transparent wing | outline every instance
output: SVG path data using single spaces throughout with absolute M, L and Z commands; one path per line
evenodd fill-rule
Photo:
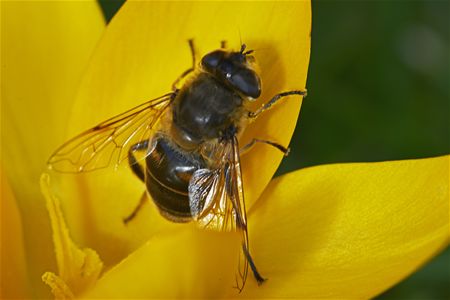
M 175 93 L 170 93 L 146 102 L 121 114 L 107 120 L 69 140 L 57 149 L 51 156 L 48 161 L 48 167 L 59 172 L 68 173 L 73 173 L 86 172 L 108 167 L 113 164 L 116 168 L 122 161 L 127 159 L 129 147 L 140 141 L 145 140 L 150 138 L 157 123 L 174 98 Z
M 230 231 L 236 231 L 240 233 L 242 242 L 242 251 L 239 258 L 238 271 L 236 275 L 236 288 L 242 290 L 245 284 L 248 274 L 249 264 L 254 274 L 256 279 L 260 282 L 264 281 L 257 271 L 249 253 L 249 242 L 247 228 L 247 222 L 241 170 L 239 154 L 239 148 L 237 138 L 233 137 L 231 140 L 223 142 L 221 152 L 223 156 L 223 160 L 220 166 L 216 169 L 212 170 L 202 169 L 195 172 L 191 179 L 189 187 L 189 196 L 191 204 L 191 211 L 199 225 L 211 229 Z
M 213 170 L 205 169 L 200 169 L 195 172 L 190 180 L 189 189 L 189 196 L 191 213 L 199 226 L 206 228 L 215 230 L 228 231 L 235 230 L 232 204 L 228 199 L 225 186 L 225 174 L 223 169 L 217 169 Z
M 230 161 L 226 173 L 226 181 L 227 193 L 233 206 L 236 229 L 240 232 L 242 241 L 242 250 L 240 254 L 238 269 L 239 272 L 236 277 L 236 286 L 241 292 L 245 284 L 248 273 L 248 268 L 250 267 L 256 280 L 257 280 L 259 285 L 265 280 L 259 273 L 250 255 L 248 234 L 247 225 L 247 220 L 245 203 L 241 167 L 240 163 L 239 150 L 240 152 L 238 141 L 235 135 L 231 141 L 231 150 Z

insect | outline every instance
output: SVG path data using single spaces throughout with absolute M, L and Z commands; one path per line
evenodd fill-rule
M 268 144 L 287 154 L 289 149 L 275 142 L 256 138 L 243 147 L 239 146 L 238 137 L 248 122 L 256 118 L 279 100 L 290 95 L 306 96 L 306 90 L 295 90 L 277 94 L 255 111 L 249 111 L 249 103 L 258 99 L 261 93 L 261 81 L 254 68 L 253 50 L 247 50 L 243 43 L 239 51 L 226 50 L 226 43 L 222 42 L 221 48 L 204 55 L 197 66 L 193 40 L 189 40 L 193 63 L 192 67 L 184 72 L 174 83 L 170 93 L 149 101 L 103 122 L 66 142 L 55 151 L 48 160 L 48 167 L 58 172 L 73 173 L 87 172 L 113 165 L 117 166 L 126 159 L 132 171 L 146 185 L 146 189 L 162 216 L 173 222 L 185 222 L 194 221 L 204 228 L 239 231 L 242 241 L 242 248 L 236 278 L 236 286 L 240 291 L 244 287 L 250 267 L 256 280 L 261 283 L 265 280 L 258 270 L 250 254 L 243 186 L 240 162 L 240 154 L 258 143 Z M 147 198 L 143 197 L 132 213 L 123 220 L 126 224 L 134 218 Z

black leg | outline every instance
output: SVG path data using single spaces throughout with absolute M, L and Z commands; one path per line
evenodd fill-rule
M 195 70 L 196 63 L 195 54 L 194 42 L 193 39 L 189 39 L 188 41 L 192 57 L 192 67 L 183 72 L 174 82 L 172 85 L 172 90 L 174 91 L 178 90 L 178 87 L 177 87 L 180 81 L 188 75 Z
M 134 155 L 135 151 L 143 151 L 148 150 L 149 142 L 150 141 L 146 140 L 137 143 L 130 147 L 129 151 L 128 152 L 128 161 L 131 169 L 136 176 L 143 182 L 145 182 L 145 176 L 144 171 L 142 167 L 139 163 Z
M 227 41 L 226 40 L 222 40 L 221 43 L 221 47 L 222 49 L 226 49 L 227 47 Z
M 235 181 L 236 180 L 232 165 L 227 163 L 225 167 L 225 188 L 234 208 L 236 221 L 236 227 L 243 231 L 242 249 L 244 256 L 250 267 L 253 273 L 253 274 L 259 285 L 263 283 L 266 279 L 262 277 L 257 268 L 250 254 L 248 246 L 248 235 L 245 215 L 241 215 L 245 213 L 245 205 L 242 207 L 243 213 L 238 209 L 239 205 L 237 204 L 240 200 L 237 198 L 239 193 L 237 189 L 239 189 Z M 242 286 L 240 288 L 238 282 L 236 287 L 238 288 L 240 292 L 241 292 L 245 284 L 246 272 L 245 270 L 244 273 L 240 273 L 240 277 L 244 279 Z M 242 201 L 243 203 L 246 201 Z
M 277 94 L 260 108 L 257 111 L 253 112 L 249 112 L 248 115 L 249 118 L 255 118 L 261 113 L 267 110 L 268 109 L 279 100 L 284 97 L 292 95 L 299 95 L 305 97 L 306 97 L 308 91 L 304 90 L 292 90 L 294 91 L 289 91 Z
M 262 277 L 258 270 L 257 269 L 255 264 L 249 252 L 249 251 L 245 245 L 242 246 L 244 254 L 249 263 L 249 264 L 254 276 L 258 283 L 258 285 L 261 285 L 266 279 Z
M 252 148 L 256 143 L 263 143 L 274 147 L 283 152 L 284 156 L 288 156 L 289 152 L 290 152 L 290 148 L 287 148 L 283 146 L 278 143 L 266 140 L 254 138 L 246 145 L 240 149 L 240 153 L 241 155 Z
M 146 193 L 147 192 L 144 192 L 140 199 L 139 203 L 138 204 L 135 208 L 132 213 L 123 219 L 123 223 L 126 225 L 133 219 L 135 218 L 137 214 L 140 210 L 146 201 L 147 200 Z
M 137 143 L 130 147 L 128 154 L 128 161 L 131 169 L 136 176 L 143 182 L 145 182 L 145 175 L 144 170 L 135 157 L 134 153 L 138 151 L 148 151 L 149 140 L 145 140 Z M 146 193 L 144 192 L 138 204 L 135 208 L 132 213 L 123 219 L 124 224 L 127 225 L 137 214 L 145 202 L 146 198 Z

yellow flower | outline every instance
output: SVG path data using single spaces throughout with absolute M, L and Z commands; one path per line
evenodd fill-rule
M 71 102 L 74 96 L 82 73 L 86 67 L 89 58 L 105 27 L 101 12 L 95 1 L 1 1 L 1 92 L 1 162 L 5 181 L 9 181 L 12 189 L 10 196 L 4 195 L 6 183 L 2 185 L 2 257 L 1 261 L 2 275 L 2 298 L 10 298 L 16 295 L 26 295 L 26 297 L 42 297 L 49 294 L 48 288 L 39 279 L 46 270 L 55 270 L 54 253 L 52 247 L 51 230 L 45 203 L 38 184 L 40 175 L 45 167 L 45 162 L 49 154 L 63 139 Z M 6 254 L 23 252 L 25 257 L 20 263 L 27 266 L 18 269 L 9 265 L 14 260 Z M 5 225 L 10 219 L 10 210 L 6 207 L 15 207 L 20 213 L 13 223 Z M 29 289 L 24 287 L 29 280 Z M 23 228 L 21 235 L 18 224 Z M 22 246 L 26 251 L 19 250 Z
M 191 65 L 186 39 L 194 37 L 200 55 L 218 47 L 220 40 L 226 39 L 233 48 L 239 48 L 240 37 L 253 49 L 260 66 L 264 92 L 261 101 L 280 91 L 304 87 L 309 56 L 309 38 L 311 15 L 309 2 L 177 3 L 147 2 L 128 2 L 108 26 L 91 59 L 78 89 L 78 79 L 103 28 L 100 12 L 93 2 L 46 2 L 32 3 L 8 2 L 2 5 L 2 163 L 6 176 L 2 176 L 2 297 L 48 297 L 48 288 L 40 281 L 42 275 L 58 297 L 115 298 L 171 297 L 180 296 L 267 298 L 367 298 L 375 296 L 408 275 L 449 243 L 449 156 L 428 159 L 366 164 L 335 164 L 303 169 L 270 181 L 282 156 L 270 147 L 257 147 L 243 158 L 244 179 L 249 220 L 250 247 L 260 270 L 269 280 L 259 287 L 250 275 L 241 295 L 232 289 L 238 240 L 234 234 L 201 231 L 189 225 L 167 223 L 149 204 L 129 226 L 123 226 L 122 219 L 136 204 L 144 188 L 130 173 L 118 171 L 116 177 L 101 171 L 85 175 L 52 177 L 50 190 L 47 175 L 40 180 L 46 201 L 39 195 L 38 178 L 48 155 L 63 139 L 145 100 L 166 93 L 174 79 Z M 267 136 L 287 145 L 293 131 L 301 102 L 291 97 L 249 127 L 242 139 Z M 55 267 L 50 228 L 45 211 L 46 204 L 50 214 L 58 272 Z M 65 136 L 61 123 L 71 126 Z M 69 102 L 77 88 L 77 96 L 73 104 Z

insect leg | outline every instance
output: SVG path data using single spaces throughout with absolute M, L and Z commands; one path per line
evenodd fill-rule
M 225 185 L 226 191 L 233 205 L 235 213 L 236 223 L 237 228 L 240 229 L 243 235 L 242 246 L 242 251 L 245 259 L 248 263 L 258 284 L 262 284 L 266 279 L 262 277 L 257 268 L 252 257 L 251 257 L 249 249 L 247 226 L 245 212 L 245 205 L 238 204 L 241 202 L 237 197 L 241 193 L 238 191 L 239 187 L 236 181 L 239 175 L 236 175 L 236 166 L 231 165 L 231 166 L 227 164 L 225 174 Z M 245 280 L 247 272 L 247 266 L 241 274 L 243 281 L 241 288 L 237 283 L 237 287 L 241 292 L 245 284 Z M 241 189 L 242 194 L 243 196 L 243 192 Z M 244 201 L 241 203 L 244 204 Z
M 255 264 L 252 258 L 248 249 L 244 244 L 242 248 L 244 253 L 244 254 L 249 263 L 251 269 L 254 275 L 254 276 L 258 283 L 258 285 L 261 285 L 266 279 L 263 277 L 261 275 L 257 269 Z
M 249 118 L 255 118 L 260 114 L 268 109 L 279 100 L 284 97 L 292 95 L 299 95 L 305 97 L 306 97 L 308 91 L 304 90 L 292 90 L 294 91 L 289 91 L 280 93 L 274 96 L 266 103 L 256 111 L 254 112 L 249 112 L 248 115 Z
M 126 225 L 133 219 L 135 218 L 137 214 L 140 210 L 146 201 L 147 200 L 146 196 L 146 192 L 145 191 L 142 195 L 138 204 L 135 208 L 131 214 L 124 218 L 123 219 L 123 223 Z
M 189 39 L 188 41 L 192 57 L 192 67 L 186 70 L 173 82 L 172 86 L 172 90 L 174 91 L 178 90 L 178 87 L 177 87 L 180 81 L 192 72 L 194 71 L 196 65 L 195 52 L 194 43 L 193 39 Z
M 283 152 L 284 156 L 288 156 L 289 152 L 290 152 L 290 148 L 287 148 L 276 142 L 261 139 L 253 138 L 250 142 L 240 149 L 240 155 L 242 155 L 246 153 L 248 151 L 257 143 L 263 143 L 274 147 Z
M 137 160 L 134 154 L 137 151 L 148 151 L 149 141 L 147 140 L 144 141 L 141 141 L 131 146 L 128 152 L 128 160 L 130 167 L 133 172 L 141 181 L 145 182 L 145 176 L 144 171 L 142 167 Z M 131 214 L 124 218 L 123 221 L 125 225 L 133 219 L 137 214 L 145 202 L 146 198 L 146 193 L 144 193 L 140 200 L 140 201 Z
M 131 146 L 128 152 L 128 160 L 130 167 L 133 172 L 141 181 L 145 182 L 145 176 L 144 171 L 142 167 L 138 162 L 134 154 L 137 151 L 143 151 L 148 150 L 149 142 L 148 140 L 144 140 L 146 141 L 141 141 Z
M 221 47 L 222 49 L 226 49 L 227 47 L 227 41 L 226 40 L 222 40 L 221 43 Z

